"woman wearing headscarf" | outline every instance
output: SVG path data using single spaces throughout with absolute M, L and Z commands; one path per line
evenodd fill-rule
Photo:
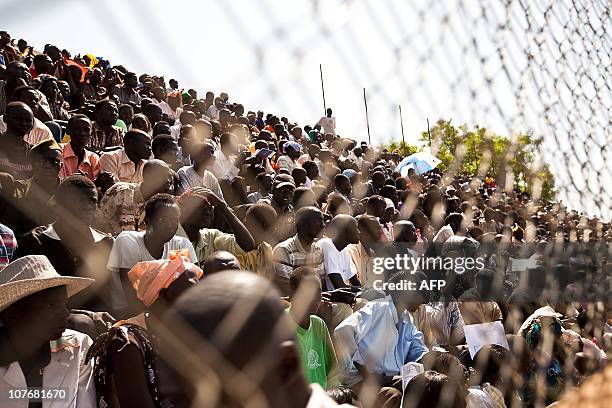
M 96 339 L 90 350 L 89 357 L 95 360 L 94 379 L 96 385 L 98 407 L 168 407 L 173 405 L 160 387 L 160 369 L 153 339 L 150 329 L 180 295 L 191 287 L 197 284 L 203 273 L 199 267 L 187 261 L 189 255 L 187 251 L 177 251 L 172 253 L 169 260 L 159 260 L 139 262 L 128 272 L 128 276 L 138 299 L 146 309 L 144 313 L 116 323 L 104 334 Z

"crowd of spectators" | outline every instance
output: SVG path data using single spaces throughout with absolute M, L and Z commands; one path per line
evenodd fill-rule
M 40 52 L 0 31 L 0 391 L 38 387 L 66 390 L 65 407 L 165 407 L 196 406 L 325 407 L 330 406 L 491 408 L 575 404 L 589 384 L 609 383 L 611 371 L 605 366 L 612 351 L 611 223 L 533 197 L 528 191 L 500 188 L 493 177 L 430 170 L 420 175 L 412 168 L 403 176 L 395 169 L 404 156 L 341 136 L 330 108 L 320 120 L 303 126 L 277 114 L 247 109 L 228 94 L 183 89 L 175 79 L 135 72 L 90 54 L 74 56 L 49 43 Z M 377 258 L 397 256 L 434 259 L 483 258 L 485 262 L 463 273 L 451 267 L 377 271 Z M 501 340 L 483 341 L 473 350 L 470 334 L 476 325 L 492 332 L 502 326 Z M 417 375 L 402 382 L 403 367 L 417 367 Z M 43 407 L 47 403 L 31 398 L 16 406 Z M 591 404 L 611 402 L 609 391 Z M 424 286 L 435 279 L 446 286 Z

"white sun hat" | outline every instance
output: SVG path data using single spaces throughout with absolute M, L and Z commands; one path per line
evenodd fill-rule
M 7 265 L 0 273 L 0 312 L 17 301 L 37 292 L 47 289 L 60 286 L 66 286 L 68 298 L 91 285 L 94 281 L 94 279 L 65 276 L 59 275 L 48 259 L 48 258 L 42 255 L 30 255 L 18 259 Z

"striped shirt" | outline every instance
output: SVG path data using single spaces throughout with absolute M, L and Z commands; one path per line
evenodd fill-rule
M 277 244 L 273 251 L 272 258 L 273 256 L 274 269 L 277 275 L 282 278 L 289 279 L 293 271 L 299 267 L 306 266 L 313 268 L 320 276 L 324 276 L 325 272 L 323 264 L 323 257 L 321 249 L 317 242 L 312 243 L 308 251 L 303 246 L 296 235 L 288 239 Z
M 34 118 L 34 126 L 30 132 L 24 136 L 23 140 L 29 144 L 34 145 L 41 141 L 49 139 L 53 139 L 53 135 L 49 128 L 43 122 L 36 118 Z M 0 133 L 6 132 L 7 128 L 2 115 L 0 118 Z
M 123 147 L 123 132 L 120 128 L 116 126 L 112 126 L 110 134 L 107 135 L 103 130 L 98 127 L 97 123 L 94 122 L 90 144 L 91 150 L 97 153 L 99 153 L 106 148 L 118 146 Z

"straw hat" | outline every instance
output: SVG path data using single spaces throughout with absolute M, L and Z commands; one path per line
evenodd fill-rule
M 94 282 L 94 279 L 64 276 L 59 275 L 45 255 L 31 255 L 17 259 L 6 266 L 0 273 L 0 312 L 17 301 L 30 295 L 49 288 L 61 286 L 66 286 L 68 297 L 72 296 L 78 292 L 86 288 Z

